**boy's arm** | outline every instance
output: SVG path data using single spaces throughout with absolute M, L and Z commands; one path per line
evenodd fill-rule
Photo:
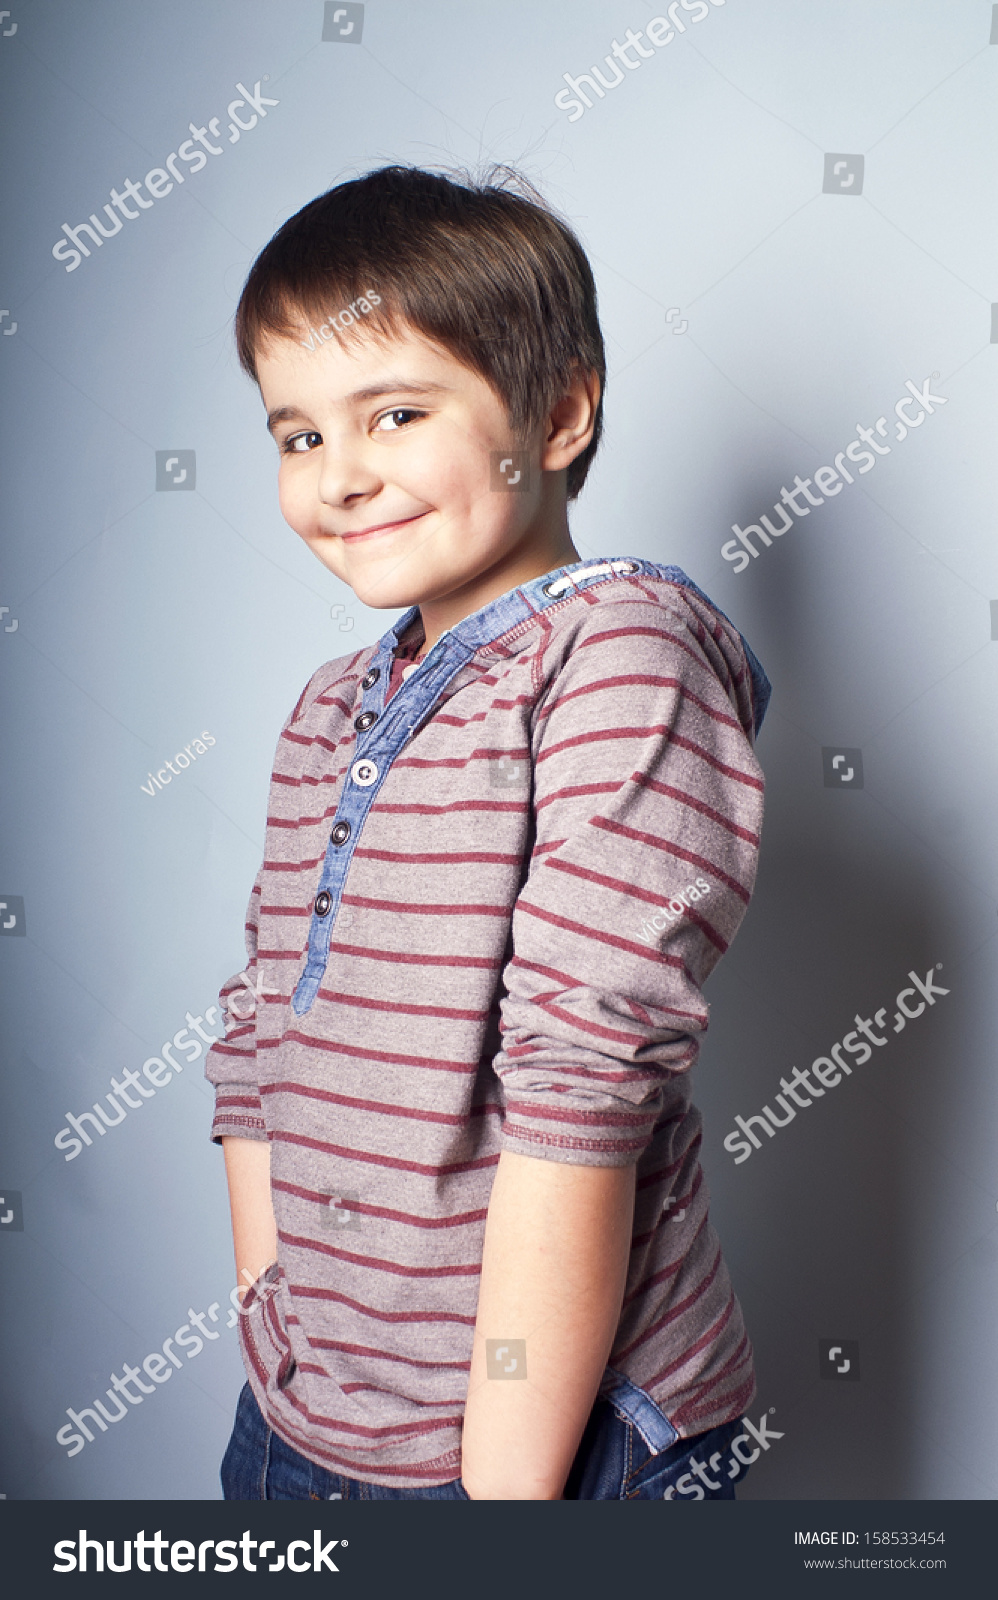
M 472 1499 L 559 1499 L 602 1377 L 618 1323 L 630 1251 L 636 1166 L 582 1166 L 505 1151 L 501 1153 L 491 1196 L 485 1234 L 480 1295 L 463 1434 L 462 1481 Z M 486 1340 L 512 1346 L 513 1340 L 525 1341 L 525 1375 L 498 1376 L 514 1360 L 522 1372 L 524 1353 L 512 1347 L 508 1354 L 487 1363 Z
M 216 1103 L 210 1138 L 223 1148 L 230 1203 L 239 1298 L 277 1256 L 277 1232 L 270 1192 L 270 1146 L 257 1083 L 256 1038 L 257 988 L 261 987 L 263 1000 L 271 991 L 257 979 L 257 945 L 262 872 L 259 873 L 250 896 L 245 925 L 247 968 L 224 984 L 219 996 L 226 1019 L 226 1033 L 209 1050 L 205 1066 L 206 1077 L 216 1090 Z
M 685 1075 L 693 1064 L 709 1015 L 701 987 L 741 923 L 755 878 L 764 784 L 754 753 L 747 664 L 737 634 L 697 599 L 650 607 L 639 585 L 632 601 L 590 611 L 535 720 L 532 755 L 536 838 L 529 871 L 512 916 L 513 954 L 503 973 L 502 1047 L 492 1063 L 503 1089 L 501 1155 L 486 1227 L 480 1303 L 466 1410 L 463 1477 L 471 1498 L 559 1498 L 616 1335 L 630 1257 L 636 1166 L 660 1125 L 687 1113 Z M 526 1340 L 526 1380 L 486 1377 L 485 1340 Z M 668 1214 L 650 1216 L 643 1189 L 639 1233 L 668 1226 Z
M 230 1204 L 237 1281 L 242 1299 L 247 1289 L 277 1257 L 277 1229 L 270 1191 L 270 1142 L 264 1140 L 225 1136 L 221 1139 L 224 1155 Z

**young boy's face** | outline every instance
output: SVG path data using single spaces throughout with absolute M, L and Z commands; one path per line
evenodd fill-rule
M 363 336 L 342 346 L 335 337 L 311 350 L 294 339 L 269 340 L 258 356 L 257 370 L 269 426 L 280 451 L 279 490 L 282 515 L 324 565 L 373 608 L 421 605 L 428 633 L 437 633 L 521 581 L 578 559 L 568 534 L 563 467 L 589 442 L 588 395 L 583 385 L 578 402 L 569 399 L 525 441 L 513 441 L 503 404 L 482 378 L 416 332 L 386 342 Z M 530 452 L 529 488 L 504 487 L 512 469 L 499 479 L 494 462 L 510 455 L 516 443 Z

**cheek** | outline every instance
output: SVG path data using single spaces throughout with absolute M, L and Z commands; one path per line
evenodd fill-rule
M 423 431 L 413 434 L 404 453 L 397 457 L 397 470 L 400 480 L 404 472 L 407 483 L 430 499 L 470 505 L 489 489 L 490 452 L 494 443 L 477 418 L 463 419 L 441 416 Z
M 293 530 L 303 535 L 308 532 L 310 524 L 314 519 L 314 494 L 311 490 L 310 475 L 296 462 L 291 468 L 282 465 L 278 482 L 279 502 L 281 514 Z
M 413 434 L 404 452 L 396 452 L 394 460 L 385 462 L 382 468 L 386 481 L 394 481 L 402 488 L 431 503 L 440 504 L 467 497 L 469 481 L 474 475 L 473 465 L 468 458 L 467 446 L 462 450 L 456 449 L 447 431 L 441 428 L 431 434 L 428 430 L 421 438 Z

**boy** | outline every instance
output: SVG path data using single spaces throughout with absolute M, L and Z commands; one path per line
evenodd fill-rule
M 576 236 L 534 196 L 391 166 L 334 188 L 287 221 L 252 266 L 236 315 L 240 361 L 259 386 L 280 456 L 280 510 L 316 556 L 370 607 L 405 609 L 379 642 L 322 666 L 305 688 L 277 743 L 264 861 L 249 904 L 246 971 L 222 988 L 232 1027 L 208 1057 L 230 1192 L 247 1379 L 222 1471 L 226 1498 L 734 1498 L 740 1419 L 754 1395 L 751 1349 L 708 1216 L 689 1075 L 708 1016 L 700 988 L 743 918 L 755 875 L 764 784 L 752 748 L 770 687 L 739 633 L 679 570 L 632 558 L 581 560 L 570 539 L 566 503 L 579 493 L 599 441 L 605 367 L 592 272 Z

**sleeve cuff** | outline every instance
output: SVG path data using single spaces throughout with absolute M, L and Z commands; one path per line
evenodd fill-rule
M 219 1087 L 216 1093 L 216 1106 L 210 1133 L 211 1142 L 218 1143 L 226 1136 L 264 1140 L 269 1139 L 258 1092 L 255 1087 L 228 1084 Z
M 650 1141 L 650 1133 L 636 1138 L 609 1137 L 601 1138 L 586 1138 L 517 1127 L 504 1127 L 500 1134 L 500 1150 L 508 1150 L 517 1154 L 576 1165 L 607 1166 L 626 1166 L 636 1164 Z

